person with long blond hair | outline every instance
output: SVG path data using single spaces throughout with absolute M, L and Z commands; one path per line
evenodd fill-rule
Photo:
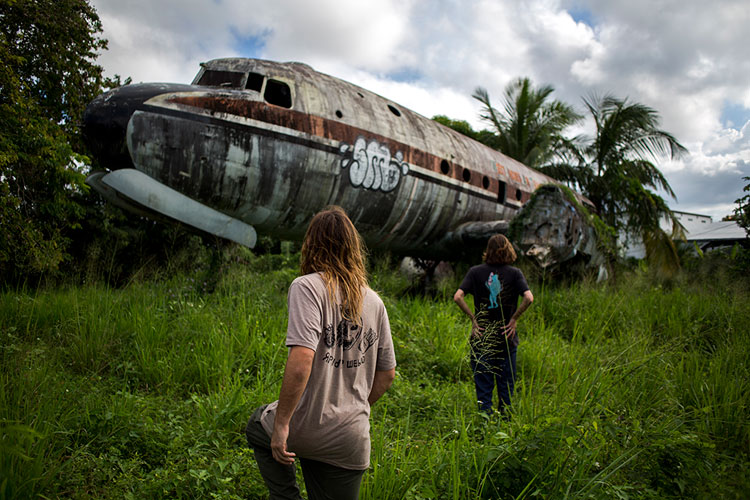
M 278 401 L 260 407 L 253 413 L 246 427 L 246 435 L 272 499 L 300 499 L 300 491 L 296 481 L 295 459 L 299 458 L 309 499 L 358 499 L 362 475 L 369 466 L 370 447 L 369 422 L 370 408 L 393 383 L 396 363 L 387 312 L 381 299 L 368 285 L 365 268 L 365 250 L 360 235 L 341 207 L 329 207 L 314 216 L 308 227 L 301 250 L 301 275 L 291 283 L 288 295 L 288 324 L 286 343 L 289 351 Z
M 511 242 L 503 234 L 496 234 L 490 238 L 483 256 L 484 263 L 470 269 L 453 297 L 459 307 L 472 321 L 470 342 L 471 348 L 471 365 L 474 377 L 478 405 L 480 410 L 491 415 L 493 391 L 497 385 L 499 412 L 505 416 L 514 390 L 517 348 L 519 341 L 516 329 L 517 321 L 534 300 L 523 273 L 519 269 L 510 265 L 516 261 L 516 254 Z M 474 296 L 474 313 L 469 307 L 465 300 L 466 293 Z M 518 305 L 519 296 L 523 301 Z

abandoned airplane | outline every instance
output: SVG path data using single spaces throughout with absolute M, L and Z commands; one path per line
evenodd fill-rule
M 179 221 L 194 228 L 253 247 L 257 232 L 285 239 L 301 239 L 312 216 L 325 206 L 334 204 L 345 208 L 370 248 L 385 248 L 401 254 L 432 259 L 476 258 L 478 250 L 494 232 L 504 232 L 536 189 L 556 181 L 500 153 L 367 90 L 316 71 L 304 64 L 232 58 L 205 62 L 191 85 L 152 83 L 121 86 L 94 99 L 84 114 L 83 132 L 89 146 L 106 171 L 93 173 L 86 181 L 111 202 L 138 214 Z M 523 226 L 522 249 L 547 266 L 591 251 L 593 237 L 577 208 L 562 197 L 548 197 L 547 203 L 534 203 L 537 212 Z

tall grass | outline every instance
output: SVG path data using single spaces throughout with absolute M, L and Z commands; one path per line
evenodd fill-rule
M 510 420 L 478 413 L 468 358 L 468 321 L 450 300 L 458 279 L 446 281 L 433 297 L 403 295 L 408 283 L 380 260 L 370 274 L 388 309 L 399 363 L 395 385 L 372 410 L 372 465 L 363 482 L 361 499 L 556 498 L 744 498 L 748 496 L 750 371 L 750 303 L 747 291 L 726 284 L 662 286 L 638 275 L 620 277 L 617 284 L 596 285 L 583 282 L 564 287 L 548 282 L 532 284 L 537 300 L 520 322 L 519 373 Z M 244 424 L 254 408 L 277 397 L 285 359 L 286 289 L 297 274 L 288 258 L 272 264 L 259 258 L 225 268 L 211 288 L 201 274 L 179 274 L 166 279 L 133 283 L 120 290 L 98 285 L 0 293 L 0 498 L 265 498 L 266 492 L 243 437 Z

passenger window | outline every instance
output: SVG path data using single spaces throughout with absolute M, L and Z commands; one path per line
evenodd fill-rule
M 197 84 L 199 86 L 220 87 L 241 88 L 241 83 L 245 73 L 229 71 L 205 70 Z
M 256 73 L 250 72 L 245 86 L 246 89 L 255 91 L 260 92 L 262 88 L 264 77 L 263 75 Z
M 286 83 L 276 80 L 269 79 L 266 84 L 266 87 L 264 97 L 268 103 L 286 108 L 291 108 L 292 106 L 291 92 L 289 87 Z

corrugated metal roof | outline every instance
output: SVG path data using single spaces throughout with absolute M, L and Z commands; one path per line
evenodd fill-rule
M 739 240 L 747 238 L 747 234 L 743 228 L 735 221 L 720 221 L 707 224 L 698 231 L 687 234 L 687 241 L 729 240 Z

